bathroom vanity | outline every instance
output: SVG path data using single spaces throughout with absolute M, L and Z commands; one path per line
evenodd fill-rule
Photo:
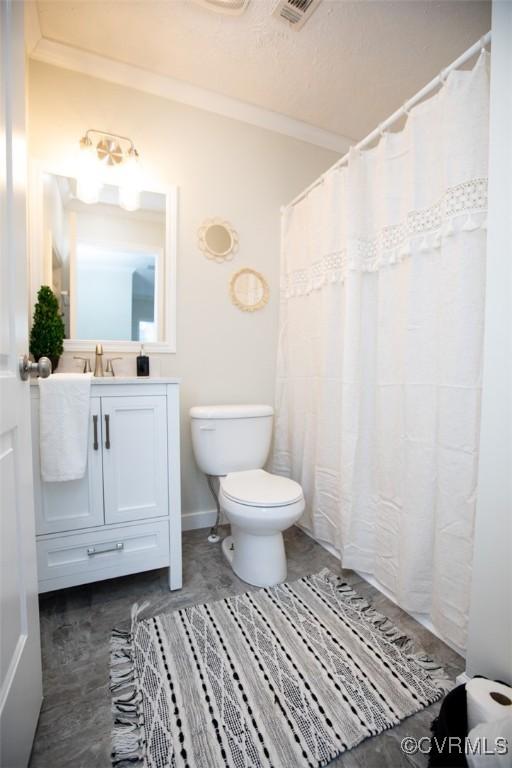
M 39 591 L 44 592 L 114 577 L 169 566 L 169 589 L 178 589 L 182 586 L 179 430 L 179 384 L 177 380 L 166 378 L 105 378 L 93 378 L 91 388 L 88 458 L 86 474 L 79 480 L 64 482 L 45 482 L 41 479 L 39 444 L 39 389 L 36 383 L 31 387 L 32 433 Z

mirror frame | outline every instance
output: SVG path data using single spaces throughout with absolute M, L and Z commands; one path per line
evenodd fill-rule
M 264 276 L 262 274 L 251 268 L 246 267 L 241 269 L 232 275 L 229 286 L 230 295 L 232 303 L 240 310 L 246 312 L 253 312 L 261 309 L 268 303 L 270 291 L 268 283 Z M 255 304 L 251 305 L 245 304 L 240 300 L 236 294 L 235 285 L 238 278 L 245 274 L 251 274 L 260 280 L 263 292 L 260 300 Z
M 148 191 L 166 195 L 165 251 L 163 258 L 163 280 L 159 281 L 158 312 L 163 315 L 163 340 L 155 342 L 143 342 L 145 351 L 149 353 L 176 353 L 177 262 L 178 192 L 177 186 L 171 185 L 159 189 L 152 186 Z M 28 201 L 30 293 L 30 321 L 31 323 L 38 290 L 42 284 L 51 285 L 51 265 L 44 264 L 43 175 L 48 174 L 76 178 L 75 172 L 62 168 L 53 168 L 36 161 L 30 161 L 29 168 Z M 93 352 L 97 342 L 101 342 L 106 352 L 134 353 L 140 350 L 141 342 L 129 340 L 105 340 L 101 339 L 85 340 L 71 338 L 64 340 L 64 352 Z

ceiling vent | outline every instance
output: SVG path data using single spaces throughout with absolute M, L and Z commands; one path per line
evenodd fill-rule
M 242 14 L 245 10 L 250 0 L 192 0 L 198 5 L 220 14 L 233 16 Z
M 273 11 L 273 15 L 282 20 L 288 23 L 289 26 L 295 29 L 300 29 L 310 17 L 322 0 L 279 0 Z

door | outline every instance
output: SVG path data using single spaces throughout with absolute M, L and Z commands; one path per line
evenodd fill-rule
M 166 406 L 166 396 L 136 396 L 102 397 L 101 402 L 103 441 L 103 459 L 105 522 L 109 524 L 168 515 L 167 421 Z
M 39 422 L 39 398 L 35 396 L 32 403 L 32 411 L 33 463 L 34 469 L 36 532 L 40 534 L 63 532 L 104 525 L 103 498 L 101 415 L 99 397 L 91 397 L 89 440 L 87 467 L 84 477 L 80 479 L 66 482 L 44 482 L 40 475 Z
M 28 285 L 26 263 L 26 210 L 25 205 L 26 175 L 25 134 L 25 58 L 23 28 L 24 3 L 8 0 L 0 3 L 0 501 L 0 765 L 15 768 L 27 765 L 42 698 L 41 667 L 38 609 L 31 452 L 29 384 L 21 380 L 18 370 L 18 356 L 28 352 Z

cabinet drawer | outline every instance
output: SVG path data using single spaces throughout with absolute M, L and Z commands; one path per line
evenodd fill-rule
M 163 567 L 169 564 L 169 539 L 168 520 L 131 526 L 117 527 L 52 538 L 38 538 L 37 545 L 38 571 L 40 592 L 47 591 L 126 574 Z

